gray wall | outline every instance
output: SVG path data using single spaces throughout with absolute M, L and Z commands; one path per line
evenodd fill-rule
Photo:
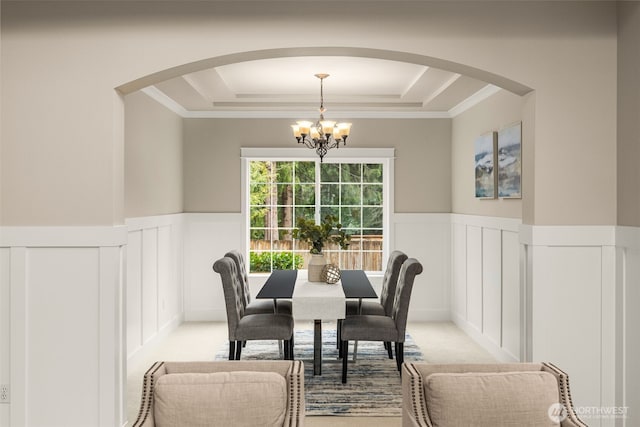
M 618 167 L 618 225 L 640 226 L 640 88 L 640 2 L 618 2 L 618 134 L 618 149 L 617 153 Z
M 141 92 L 136 92 L 125 97 L 125 204 L 124 209 L 126 218 L 183 212 L 182 134 L 183 127 L 181 118 Z
M 477 136 L 490 131 L 497 131 L 501 128 L 512 123 L 522 120 L 523 101 L 521 97 L 505 91 L 501 91 L 486 100 L 454 118 L 452 122 L 452 161 L 451 165 L 452 181 L 452 212 L 457 213 L 501 217 L 522 218 L 522 204 L 520 199 L 501 199 L 483 200 L 475 198 L 474 151 L 474 142 Z
M 184 212 L 241 212 L 241 170 L 240 147 L 298 147 L 289 127 L 295 120 L 281 119 L 185 119 L 184 162 Z M 359 119 L 353 121 L 352 133 L 347 145 L 353 148 L 391 147 L 396 149 L 394 193 L 395 199 L 395 212 L 451 212 L 450 142 L 451 138 L 451 119 Z

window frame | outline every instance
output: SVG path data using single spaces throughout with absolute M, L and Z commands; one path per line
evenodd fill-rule
M 364 163 L 381 163 L 383 167 L 383 239 L 382 258 L 387 260 L 393 238 L 391 224 L 392 207 L 394 206 L 393 187 L 395 148 L 350 148 L 345 147 L 333 150 L 323 159 L 323 163 L 347 163 L 351 162 Z M 249 260 L 250 237 L 249 192 L 250 170 L 248 166 L 250 161 L 315 161 L 320 164 L 319 158 L 313 149 L 301 148 L 264 148 L 242 147 L 241 152 L 241 184 L 242 188 L 241 203 L 241 213 L 243 217 L 243 240 L 245 257 Z M 366 271 L 372 276 L 384 274 L 385 266 L 383 262 L 382 271 Z M 319 196 L 320 186 L 316 180 L 316 200 L 320 201 Z M 267 276 L 271 273 L 248 273 L 252 276 Z M 316 168 L 318 174 L 320 168 Z

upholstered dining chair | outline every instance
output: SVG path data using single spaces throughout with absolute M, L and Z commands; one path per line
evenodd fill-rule
M 361 302 L 352 300 L 346 301 L 346 315 L 349 316 L 360 314 L 365 315 L 372 315 L 391 316 L 398 279 L 401 267 L 404 262 L 408 257 L 406 254 L 398 250 L 394 250 L 390 255 L 387 264 L 386 270 L 383 278 L 379 301 L 369 301 L 365 300 Z M 384 347 L 387 349 L 390 360 L 393 357 L 390 342 L 384 342 Z M 338 340 L 340 340 L 339 331 L 342 320 L 338 320 Z
M 241 284 L 239 281 L 235 261 L 229 257 L 223 257 L 214 263 L 213 270 L 220 274 L 224 292 L 227 317 L 229 341 L 229 360 L 240 360 L 243 343 L 250 340 L 284 340 L 284 358 L 293 360 L 293 339 L 294 323 L 293 318 L 290 314 L 273 313 L 245 314 L 242 298 Z
M 238 250 L 231 250 L 225 254 L 225 257 L 232 258 L 236 265 L 239 283 L 241 283 L 242 299 L 244 306 L 245 314 L 274 313 L 274 302 L 270 300 L 251 300 L 251 295 L 249 285 L 248 275 L 244 256 Z M 277 313 L 288 314 L 292 314 L 292 305 L 291 301 L 283 301 L 285 300 L 277 302 Z
M 393 308 L 390 316 L 370 315 L 359 315 L 349 316 L 344 319 L 341 326 L 341 353 L 343 365 L 342 376 L 342 382 L 347 383 L 348 347 L 349 341 L 379 341 L 395 343 L 396 363 L 399 371 L 404 359 L 404 345 L 409 303 L 415 276 L 423 272 L 423 268 L 420 262 L 413 258 L 409 258 L 402 264 L 395 293 Z

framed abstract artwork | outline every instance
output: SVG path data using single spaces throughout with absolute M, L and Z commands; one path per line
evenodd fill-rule
M 513 198 L 517 199 L 522 197 L 521 192 L 521 176 L 522 166 L 521 155 L 522 133 L 522 123 L 518 122 L 507 126 L 498 132 L 497 164 L 498 190 L 498 197 L 503 198 Z
M 496 162 L 497 132 L 489 132 L 476 138 L 474 142 L 475 166 L 475 197 L 481 199 L 494 199 L 496 196 L 496 172 L 495 168 Z

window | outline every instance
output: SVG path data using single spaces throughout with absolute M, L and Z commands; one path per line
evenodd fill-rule
M 291 238 L 298 218 L 313 219 L 317 222 L 329 214 L 338 217 L 343 227 L 351 237 L 349 250 L 341 250 L 336 246 L 326 246 L 323 252 L 328 261 L 344 269 L 362 269 L 375 272 L 381 271 L 385 244 L 388 198 L 384 196 L 388 189 L 386 160 L 370 159 L 362 160 L 344 159 L 340 161 L 326 160 L 322 164 L 319 159 L 287 160 L 275 160 L 255 158 L 246 160 L 249 264 L 251 273 L 269 272 L 275 269 L 296 269 L 305 268 L 310 257 L 308 245 Z

